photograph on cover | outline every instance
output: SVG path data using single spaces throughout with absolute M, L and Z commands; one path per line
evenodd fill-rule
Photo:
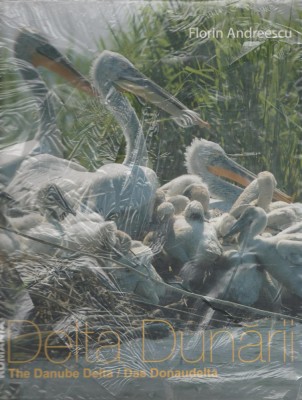
M 302 254 L 301 153 L 302 55 L 301 4 L 293 1 L 83 1 L 24 1 L 2 1 L 0 13 L 0 351 L 0 400 L 155 399 L 159 400 L 302 399 L 301 379 L 302 343 Z

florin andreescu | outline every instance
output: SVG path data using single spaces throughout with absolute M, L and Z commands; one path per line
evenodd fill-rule
M 197 27 L 190 27 L 188 30 L 189 38 L 202 39 L 207 39 L 211 38 L 220 39 L 226 38 L 233 39 L 241 39 L 239 38 L 256 40 L 263 39 L 279 39 L 292 38 L 293 34 L 291 30 L 281 29 L 253 29 L 251 26 L 247 29 L 235 29 L 231 27 L 228 31 L 224 32 L 223 30 L 212 28 L 209 30 L 204 30 Z

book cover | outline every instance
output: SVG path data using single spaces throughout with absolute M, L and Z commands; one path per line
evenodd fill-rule
M 302 210 L 301 201 L 301 5 L 294 1 L 108 1 L 40 1 L 3 1 L 0 13 L 0 103 L 1 107 L 0 176 L 0 400 L 137 399 L 301 399 Z

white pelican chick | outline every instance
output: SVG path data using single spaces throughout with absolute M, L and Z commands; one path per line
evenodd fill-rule
M 190 201 L 194 201 L 195 200 L 201 203 L 203 207 L 205 215 L 207 218 L 209 215 L 209 211 L 210 195 L 207 186 L 203 184 L 198 184 L 194 183 L 186 187 L 183 193 L 184 196 L 188 197 Z
M 272 201 L 275 188 L 276 188 L 277 183 L 273 174 L 267 171 L 264 171 L 259 173 L 255 179 L 245 188 L 233 205 L 229 213 L 235 217 L 239 217 L 241 214 L 248 206 L 253 205 L 261 208 L 266 211 L 268 211 Z
M 171 202 L 167 201 L 162 203 L 158 206 L 156 211 L 154 215 L 154 222 L 152 228 L 145 237 L 142 243 L 147 246 L 152 250 L 153 254 L 153 258 L 152 263 L 158 273 L 164 278 L 169 277 L 172 273 L 170 262 L 170 257 L 164 249 L 164 247 L 173 225 L 175 212 L 175 207 Z
M 283 201 L 272 202 L 277 183 L 273 174 L 267 171 L 263 171 L 258 174 L 256 179 L 247 186 L 231 208 L 229 214 L 237 218 L 239 217 L 244 210 L 250 205 L 254 205 L 261 208 L 267 212 L 268 220 L 267 227 L 276 230 L 282 230 L 302 220 L 302 205 L 299 203 L 295 203 L 289 204 Z
M 174 208 L 174 213 L 175 215 L 180 214 L 182 213 L 190 202 L 189 198 L 183 195 L 173 195 L 175 196 L 167 197 L 167 202 L 169 202 Z
M 216 218 L 215 223 L 217 231 L 221 237 L 225 237 L 233 225 L 240 216 L 245 209 L 252 205 L 260 207 L 266 211 L 268 211 L 270 205 L 272 200 L 274 191 L 276 187 L 276 181 L 274 177 L 269 171 L 264 171 L 259 173 L 255 179 L 247 186 L 239 196 L 233 205 L 228 213 L 224 214 L 220 217 Z
M 185 174 L 180 176 L 173 179 L 167 183 L 161 186 L 160 189 L 161 190 L 167 195 L 165 196 L 172 196 L 182 194 L 186 189 L 186 188 L 192 184 L 199 184 L 204 185 L 202 178 L 200 176 L 191 174 Z
M 267 216 L 264 210 L 258 207 L 249 207 L 244 211 L 239 219 L 233 226 L 228 235 L 232 235 L 236 233 L 240 232 L 239 239 L 239 253 L 242 254 L 242 258 L 249 257 L 251 253 L 255 256 L 259 264 L 265 268 L 267 272 L 280 283 L 284 285 L 290 292 L 302 298 L 302 234 L 281 234 L 271 237 L 261 237 L 260 235 L 267 226 Z
M 201 203 L 197 201 L 192 201 L 186 208 L 183 215 L 175 216 L 167 235 L 167 239 L 163 248 L 174 261 L 173 267 L 175 266 L 177 270 L 187 264 L 198 265 L 201 270 L 212 266 L 222 254 L 222 248 L 218 240 L 215 228 L 205 219 L 203 207 Z
M 139 241 L 132 241 L 131 248 L 129 252 L 119 259 L 117 264 L 113 265 L 110 273 L 113 278 L 113 280 L 122 291 L 136 294 L 153 304 L 157 304 L 164 298 L 166 290 L 164 286 L 160 284 L 164 281 L 158 274 L 152 264 L 153 253 L 150 248 Z M 128 266 L 134 268 L 134 270 L 126 267 Z
M 161 251 L 162 247 L 165 243 L 168 232 L 175 213 L 175 209 L 172 203 L 168 202 L 164 202 L 158 206 L 156 211 L 154 229 L 147 234 L 144 239 L 144 244 L 148 246 L 152 249 L 154 253 Z
M 183 211 L 190 201 L 197 200 L 203 205 L 205 214 L 208 215 L 209 201 L 209 193 L 207 187 L 200 176 L 187 174 L 186 175 L 182 175 L 172 180 L 159 188 L 166 194 L 167 201 L 169 201 L 174 205 L 175 209 L 175 214 L 178 214 Z
M 272 207 L 268 214 L 268 227 L 279 230 L 283 231 L 283 230 L 291 227 L 292 226 L 302 222 L 302 203 L 293 203 L 291 204 L 285 204 L 281 205 L 280 203 L 278 207 Z M 271 204 L 274 206 L 274 203 Z
M 31 212 L 28 212 L 21 216 L 14 217 L 9 219 L 11 226 L 18 231 L 25 232 L 40 225 L 52 224 L 54 228 L 60 231 L 61 227 L 60 223 L 69 213 L 75 217 L 76 213 L 69 199 L 67 199 L 65 195 L 56 184 L 46 184 L 39 189 L 34 196 L 31 197 Z M 11 209 L 9 214 L 16 212 L 22 213 L 22 210 L 15 209 Z

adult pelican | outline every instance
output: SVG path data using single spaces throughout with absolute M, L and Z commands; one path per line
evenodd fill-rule
M 107 219 L 114 219 L 119 229 L 129 234 L 133 238 L 140 238 L 150 222 L 157 185 L 157 178 L 155 172 L 146 167 L 147 161 L 147 150 L 141 126 L 134 110 L 127 99 L 119 91 L 129 91 L 153 103 L 171 114 L 176 121 L 183 125 L 190 124 L 208 125 L 199 118 L 197 114 L 189 110 L 181 103 L 137 71 L 133 65 L 123 56 L 105 50 L 94 64 L 92 72 L 94 82 L 100 99 L 114 115 L 121 126 L 127 143 L 127 152 L 123 164 L 108 164 L 93 172 L 89 172 L 79 165 L 67 161 L 50 154 L 42 154 L 31 157 L 24 161 L 8 188 L 9 192 L 21 203 L 28 206 L 32 194 L 46 181 L 55 183 L 73 198 L 75 203 L 80 203 L 82 208 L 97 212 Z M 82 78 L 77 76 L 65 61 L 61 66 L 60 59 L 56 59 L 56 71 L 65 75 L 70 81 L 83 85 Z M 47 58 L 46 50 L 42 57 Z M 69 67 L 69 73 L 68 77 L 66 71 Z M 49 45 L 48 49 L 54 48 Z
M 222 202 L 213 204 L 219 208 L 224 211 L 228 211 L 242 192 L 241 188 L 231 183 L 231 181 L 245 187 L 257 177 L 254 174 L 229 158 L 221 147 L 216 143 L 202 139 L 194 139 L 192 143 L 186 150 L 186 163 L 188 174 L 199 175 L 207 185 L 211 196 L 222 200 Z M 274 198 L 277 200 L 282 200 L 288 203 L 292 200 L 289 196 L 277 189 L 274 192 Z M 226 178 L 230 181 L 226 181 L 220 178 Z
M 37 67 L 43 66 L 57 73 L 73 83 L 79 88 L 91 94 L 93 93 L 91 86 L 87 80 L 77 71 L 73 68 L 67 59 L 42 36 L 36 33 L 26 29 L 22 29 L 15 40 L 14 51 L 14 55 L 17 67 L 20 72 L 22 77 L 30 89 L 38 105 L 39 119 L 39 127 L 38 131 L 33 139 L 23 143 L 19 143 L 6 147 L 0 151 L 0 174 L 3 185 L 12 178 L 23 160 L 32 155 L 46 153 L 58 157 L 63 157 L 63 148 L 61 134 L 56 124 L 56 118 L 49 90 L 41 78 L 39 73 Z M 57 67 L 60 62 L 60 68 Z
M 240 232 L 239 239 L 239 251 L 243 259 L 249 257 L 253 254 L 256 258 L 259 264 L 264 267 L 269 274 L 288 289 L 292 293 L 302 298 L 302 233 L 297 233 L 281 234 L 271 237 L 261 237 L 260 235 L 266 227 L 268 218 L 264 210 L 258 207 L 251 206 L 244 211 L 239 219 L 234 225 L 227 236 L 233 235 Z

